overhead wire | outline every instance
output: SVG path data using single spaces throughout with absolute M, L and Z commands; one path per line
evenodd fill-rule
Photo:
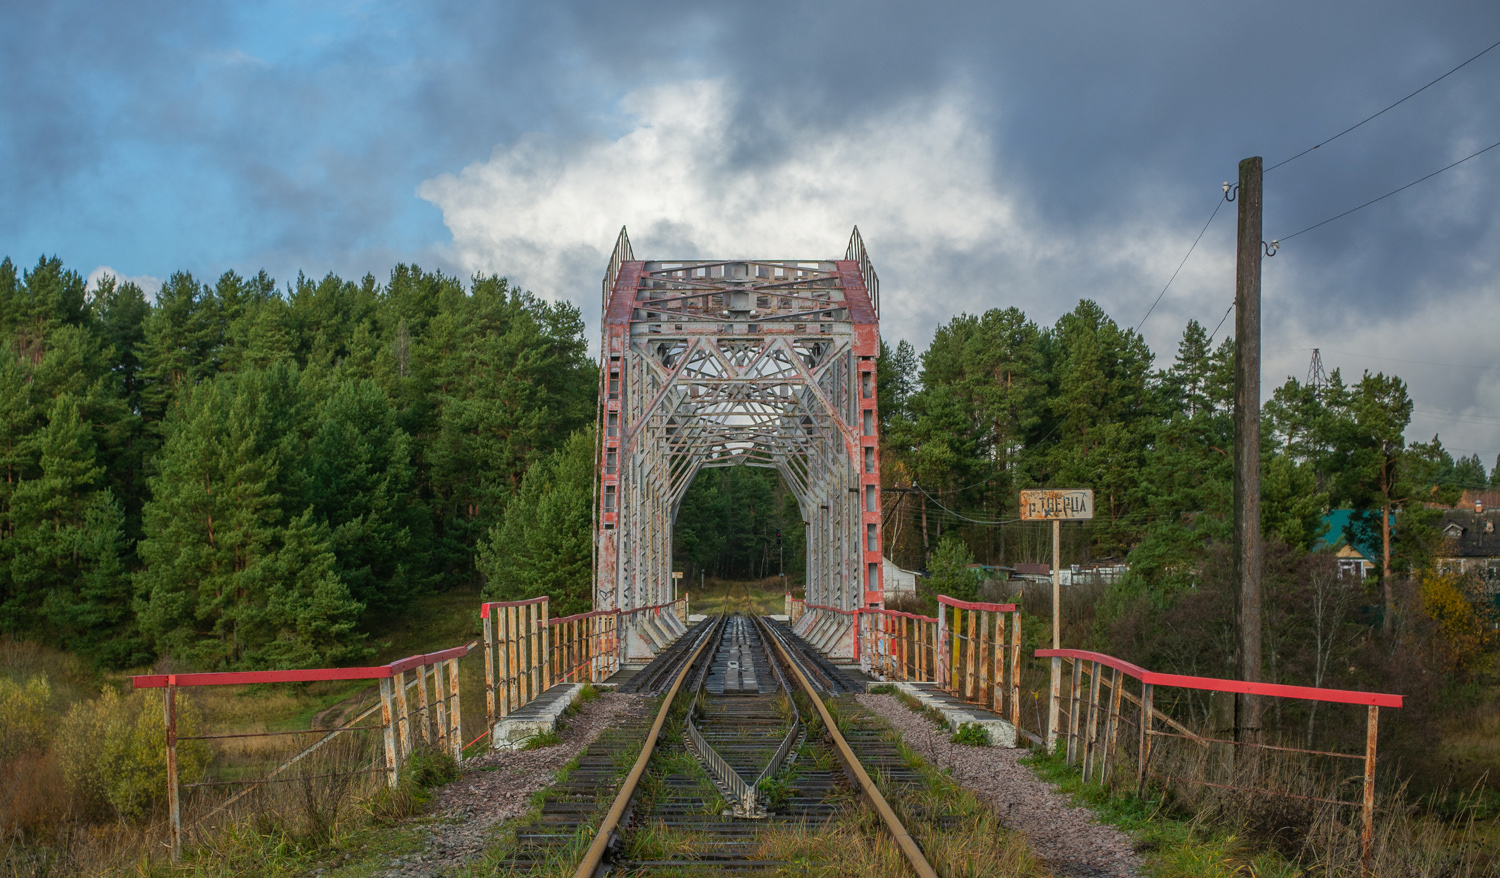
M 1152 304 L 1135 328 L 1135 332 L 1138 332 L 1177 277 L 1217 214 L 1219 210 L 1226 201 L 1222 198 L 1216 197 L 1216 203 L 1213 211 L 1180 263 Z
M 1496 48 L 1500 46 L 1499 40 L 1420 88 L 1372 115 L 1328 138 L 1300 152 L 1265 169 L 1262 173 L 1267 173 L 1308 154 L 1360 127 L 1419 94 Z
M 1273 244 L 1284 242 L 1310 231 L 1356 212 L 1427 180 L 1500 146 L 1500 142 L 1497 142 L 1394 190 L 1341 213 L 1288 235 L 1276 239 Z

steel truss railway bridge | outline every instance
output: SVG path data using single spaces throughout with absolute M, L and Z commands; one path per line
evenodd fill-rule
M 796 496 L 806 529 L 807 603 L 845 610 L 881 606 L 883 596 L 876 362 L 879 352 L 879 282 L 855 227 L 842 259 L 637 260 L 623 228 L 603 281 L 598 486 L 595 544 L 595 610 L 629 610 L 672 601 L 672 531 L 685 491 L 701 469 L 750 465 L 776 469 Z M 633 653 L 653 648 L 628 631 Z

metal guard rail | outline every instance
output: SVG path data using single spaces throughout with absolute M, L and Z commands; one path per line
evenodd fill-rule
M 1035 655 L 1039 658 L 1065 658 L 1096 663 L 1120 671 L 1144 684 L 1174 688 L 1191 688 L 1203 690 L 1379 707 L 1402 708 L 1404 696 L 1355 690 L 1342 690 L 1263 683 L 1152 672 L 1127 661 L 1101 653 L 1074 649 L 1037 649 Z

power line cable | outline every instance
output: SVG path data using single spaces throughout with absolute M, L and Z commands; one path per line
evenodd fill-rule
M 1229 307 L 1209 337 L 1206 347 L 1211 345 L 1219 330 L 1234 307 L 1234 302 L 1232 301 Z
M 1193 252 L 1225 201 L 1222 197 L 1217 197 L 1214 209 L 1209 218 L 1192 244 L 1183 259 L 1153 303 L 1134 329 L 1138 332 L 1178 275 Z
M 1262 173 L 1267 173 L 1310 153 L 1371 121 L 1429 88 L 1486 54 L 1500 45 L 1498 41 L 1420 88 L 1374 114 L 1349 127 L 1331 137 L 1304 150 L 1293 156 L 1267 168 Z
M 1351 209 L 1289 235 L 1273 240 L 1272 245 L 1287 241 L 1300 235 L 1353 213 L 1407 189 L 1500 146 L 1500 142 L 1496 142 L 1423 177 Z

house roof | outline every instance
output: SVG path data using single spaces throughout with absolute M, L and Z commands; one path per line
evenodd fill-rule
M 1500 557 L 1500 509 L 1491 511 L 1487 508 L 1483 513 L 1460 509 L 1448 510 L 1443 512 L 1439 527 L 1445 539 L 1439 551 L 1439 557 L 1468 557 L 1473 558 Z
M 1319 542 L 1317 548 L 1327 550 L 1338 550 L 1343 547 L 1347 547 L 1366 560 L 1373 561 L 1380 553 L 1379 545 L 1368 542 L 1350 543 L 1346 532 L 1357 511 L 1350 509 L 1335 509 L 1322 517 L 1328 529 Z M 1341 557 L 1349 557 L 1346 553 L 1339 552 Z M 1395 518 L 1393 513 L 1392 524 Z

